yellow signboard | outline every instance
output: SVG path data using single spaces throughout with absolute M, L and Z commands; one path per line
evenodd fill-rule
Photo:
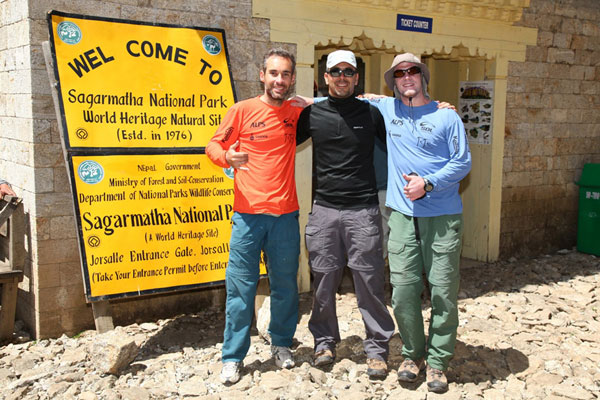
M 233 198 L 232 172 L 216 166 L 204 155 L 192 154 L 173 155 L 124 155 L 72 156 L 71 167 L 74 176 L 76 205 L 81 236 L 87 295 L 92 298 L 116 295 L 138 294 L 150 291 L 223 281 L 228 258 Z
M 235 100 L 223 30 L 186 27 L 76 15 L 53 11 L 47 16 L 57 89 L 57 101 L 77 220 L 86 298 L 92 301 L 192 288 L 224 282 L 229 252 L 233 196 L 233 172 L 216 166 L 204 155 L 204 147 L 216 130 L 223 116 Z M 261 275 L 266 268 L 261 264 Z
M 227 110 L 235 101 L 223 31 L 105 19 L 52 12 L 49 17 L 50 36 L 55 58 L 55 69 L 59 83 L 59 96 L 67 148 L 110 148 L 203 147 L 212 136 Z

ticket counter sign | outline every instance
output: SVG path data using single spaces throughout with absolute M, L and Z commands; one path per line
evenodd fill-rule
M 223 30 L 172 26 L 76 15 L 52 11 L 48 18 L 55 73 L 59 84 L 58 91 L 66 149 L 97 148 L 112 148 L 203 147 L 212 136 L 227 110 L 235 101 Z
M 140 295 L 223 282 L 228 259 L 233 197 L 232 171 L 216 166 L 203 154 L 143 155 L 92 155 L 71 157 L 69 166 L 75 178 L 75 193 L 78 225 L 80 234 L 86 294 L 90 300 Z

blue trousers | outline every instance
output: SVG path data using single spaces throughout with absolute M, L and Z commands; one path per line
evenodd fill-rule
M 229 261 L 226 271 L 226 316 L 222 354 L 222 362 L 242 361 L 246 355 L 250 345 L 250 330 L 254 314 L 254 304 L 259 275 L 259 263 L 262 249 L 265 254 L 270 285 L 271 317 L 269 328 L 272 344 L 279 346 L 291 346 L 298 320 L 298 305 L 299 301 L 297 280 L 300 246 L 298 211 L 278 216 L 262 214 L 247 214 L 235 212 L 232 218 L 233 227 L 231 236 Z

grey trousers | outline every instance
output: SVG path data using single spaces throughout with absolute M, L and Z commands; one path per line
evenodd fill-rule
M 335 350 L 335 345 L 341 341 L 340 337 L 335 304 L 336 292 L 342 279 L 344 267 L 348 265 L 352 272 L 358 305 L 365 325 L 366 338 L 363 342 L 365 352 L 368 358 L 387 360 L 389 352 L 389 341 L 394 333 L 395 328 L 393 320 L 385 304 L 384 279 L 384 263 L 382 255 L 382 240 L 381 217 L 378 205 L 359 209 L 336 209 L 314 204 L 306 229 L 306 241 L 313 280 L 313 307 L 308 326 L 315 339 L 315 352 L 326 349 Z

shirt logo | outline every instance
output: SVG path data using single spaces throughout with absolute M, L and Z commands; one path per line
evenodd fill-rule
M 403 124 L 402 120 L 398 119 L 392 119 L 391 122 L 392 125 L 403 126 Z
M 283 122 L 285 127 L 294 128 L 294 124 L 295 120 L 291 118 L 285 118 Z
M 231 136 L 234 130 L 234 128 L 233 127 L 229 127 L 225 132 L 225 134 L 221 142 L 227 142 Z
M 434 125 L 427 122 L 422 122 L 418 125 L 420 126 L 420 130 L 423 131 L 431 133 L 435 127 Z
M 261 121 L 257 121 L 259 122 L 252 122 L 250 126 L 252 128 L 264 128 L 266 126 L 265 122 Z
M 254 136 L 256 135 L 251 135 L 249 138 L 250 141 L 253 141 L 263 139 L 267 139 L 268 137 L 268 135 L 260 135 Z

